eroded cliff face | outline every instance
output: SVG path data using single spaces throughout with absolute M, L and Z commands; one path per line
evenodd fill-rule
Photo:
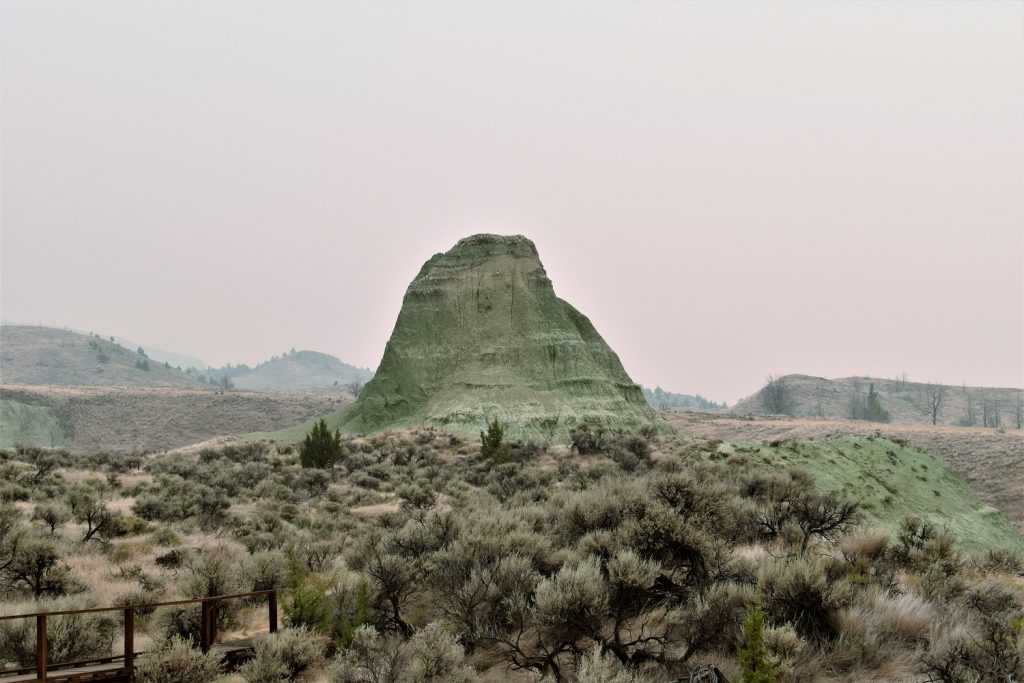
M 435 425 L 475 434 L 494 418 L 508 425 L 510 435 L 528 437 L 564 431 L 576 420 L 595 419 L 627 429 L 661 421 L 645 402 L 639 387 L 630 379 L 619 360 L 584 315 L 556 296 L 533 243 L 525 237 L 481 234 L 460 240 L 452 249 L 429 259 L 407 289 L 401 311 L 377 372 L 355 403 L 338 415 L 337 426 L 348 432 L 369 432 L 410 424 Z

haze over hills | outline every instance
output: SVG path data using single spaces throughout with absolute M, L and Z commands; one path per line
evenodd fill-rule
M 87 386 L 171 386 L 201 389 L 204 385 L 184 372 L 105 338 L 55 328 L 4 324 L 0 326 L 0 382 L 7 384 Z
M 436 254 L 426 262 L 407 289 L 400 312 L 378 370 L 353 405 L 329 417 L 329 424 L 348 432 L 371 432 L 404 425 L 433 425 L 475 434 L 494 418 L 506 424 L 512 435 L 564 431 L 570 422 L 596 418 L 613 427 L 632 427 L 663 422 L 646 402 L 639 386 L 630 379 L 618 358 L 583 314 L 556 296 L 533 243 L 525 237 L 482 234 L 462 239 L 448 252 Z
M 145 344 L 140 343 L 115 335 L 113 340 L 127 348 L 134 349 L 143 348 L 147 356 L 153 360 L 162 363 L 168 363 L 173 367 L 182 369 L 193 368 L 200 368 L 206 365 L 202 359 L 173 352 L 161 349 Z
M 352 366 L 331 355 L 314 351 L 291 351 L 254 366 L 243 365 L 208 368 L 199 359 L 138 344 L 117 336 L 109 337 L 57 328 L 4 323 L 0 328 L 0 382 L 8 384 L 68 386 L 169 386 L 199 388 L 216 385 L 222 377 L 228 377 L 234 389 L 262 391 L 296 391 L 337 387 L 341 392 L 353 381 L 363 384 L 374 375 L 369 369 Z
M 946 425 L 1018 428 L 1024 425 L 1024 390 L 1016 388 L 1002 388 L 955 386 L 866 377 L 855 377 L 832 379 L 794 374 L 777 378 L 773 388 L 767 385 L 753 395 L 738 402 L 730 412 L 736 415 L 781 414 L 803 417 L 838 419 L 866 419 L 862 408 L 872 387 L 877 394 L 879 405 L 889 416 L 891 422 L 932 424 L 935 404 L 935 424 Z
M 718 403 L 705 398 L 699 394 L 693 395 L 675 393 L 663 390 L 660 386 L 653 389 L 641 386 L 645 398 L 652 407 L 658 410 L 685 410 L 708 411 L 723 411 L 728 409 L 726 402 Z
M 329 354 L 305 350 L 293 351 L 271 359 L 251 368 L 247 365 L 227 366 L 223 368 L 206 370 L 207 376 L 216 381 L 223 376 L 228 377 L 237 389 L 288 391 L 322 388 L 337 386 L 342 387 L 354 381 L 364 384 L 372 378 L 373 372 L 368 369 L 352 366 Z

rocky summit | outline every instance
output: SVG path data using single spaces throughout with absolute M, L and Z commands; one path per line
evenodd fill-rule
M 430 257 L 408 287 L 401 310 L 377 372 L 354 403 L 333 416 L 332 425 L 347 433 L 366 433 L 408 425 L 434 425 L 461 432 L 476 433 L 494 418 L 506 425 L 508 435 L 524 438 L 563 434 L 579 420 L 597 420 L 610 427 L 631 429 L 653 423 L 664 430 L 665 424 L 647 404 L 638 385 L 630 379 L 619 359 L 584 315 L 556 296 L 534 244 L 526 237 L 481 234 L 460 240 L 450 251 Z

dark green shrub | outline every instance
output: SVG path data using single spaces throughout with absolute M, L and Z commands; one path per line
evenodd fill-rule
M 741 683 L 774 683 L 777 679 L 778 667 L 769 661 L 767 649 L 764 644 L 764 614 L 757 610 L 751 610 L 743 623 L 745 643 L 738 653 L 738 657 L 742 670 Z
M 496 419 L 489 423 L 486 432 L 481 431 L 480 435 L 481 443 L 481 456 L 484 458 L 493 458 L 503 456 L 504 448 L 504 436 L 505 430 L 503 425 Z
M 340 433 L 336 430 L 332 433 L 329 429 L 324 419 L 321 418 L 312 428 L 305 438 L 300 447 L 300 462 L 303 467 L 308 467 L 326 469 L 332 468 L 343 456 L 344 452 L 341 440 Z
M 308 574 L 300 568 L 292 567 L 290 580 L 291 586 L 284 608 L 287 623 L 293 627 L 308 628 L 318 632 L 325 633 L 330 630 L 332 613 L 331 606 L 326 590 L 326 586 L 322 580 L 315 576 Z
M 607 427 L 600 423 L 581 422 L 574 426 L 571 432 L 572 448 L 581 454 L 587 454 L 603 452 L 611 445 L 611 435 Z

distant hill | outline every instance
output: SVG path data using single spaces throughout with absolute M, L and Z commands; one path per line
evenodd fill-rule
M 663 390 L 660 386 L 653 389 L 646 387 L 641 387 L 644 396 L 650 406 L 658 410 L 686 410 L 709 411 L 723 411 L 729 409 L 725 402 L 720 404 L 698 395 L 679 394 Z
M 118 336 L 114 336 L 114 341 L 129 349 L 136 349 L 142 347 L 149 358 L 161 363 L 167 363 L 174 367 L 183 369 L 204 367 L 205 363 L 199 358 L 187 356 L 160 349 L 136 342 Z
M 753 395 L 737 403 L 730 412 L 739 415 L 777 414 L 834 419 L 864 419 L 864 406 L 872 386 L 877 395 L 877 402 L 889 416 L 891 422 L 932 424 L 932 404 L 938 396 L 935 424 L 968 426 L 1019 428 L 1024 420 L 1024 389 L 938 385 L 900 380 L 860 377 L 832 379 L 793 374 L 778 378 L 774 387 L 766 386 Z
M 54 328 L 6 324 L 0 326 L 0 382 L 7 384 L 83 386 L 167 386 L 197 388 L 204 386 L 183 372 L 106 338 Z
M 217 369 L 206 369 L 206 375 L 216 382 L 226 375 L 237 389 L 284 391 L 324 388 L 334 386 L 343 387 L 354 380 L 364 384 L 373 377 L 372 371 L 350 365 L 331 355 L 313 351 L 293 351 L 280 357 L 276 357 L 252 368 L 246 365 L 228 366 Z

